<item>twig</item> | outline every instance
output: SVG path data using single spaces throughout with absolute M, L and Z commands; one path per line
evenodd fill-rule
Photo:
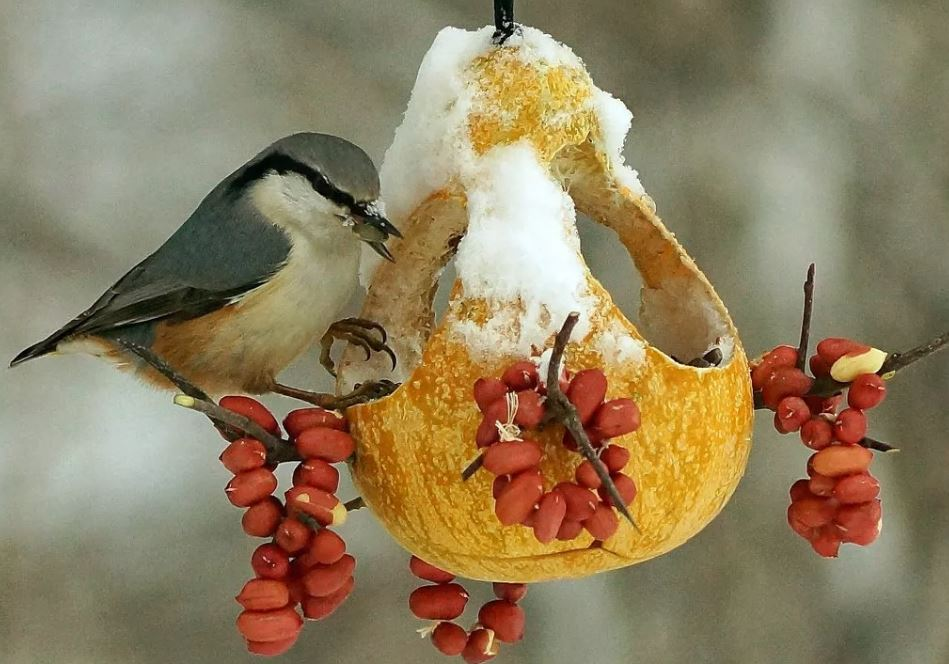
M 181 394 L 174 396 L 174 404 L 204 414 L 217 425 L 222 425 L 228 429 L 231 436 L 236 431 L 260 441 L 267 450 L 267 462 L 273 464 L 278 464 L 284 462 L 301 460 L 293 444 L 272 434 L 252 420 L 244 416 L 224 408 L 208 400 L 198 399 L 188 395 Z
M 798 353 L 797 368 L 803 371 L 806 365 L 810 330 L 812 315 L 814 296 L 815 263 L 811 263 L 807 271 L 806 279 L 804 285 L 804 302 L 800 342 L 798 348 Z
M 484 455 L 481 454 L 465 468 L 462 470 L 461 477 L 464 482 L 471 478 L 483 465 L 484 461 Z
M 862 446 L 869 449 L 885 453 L 895 453 L 900 451 L 900 449 L 884 442 L 867 437 L 858 442 Z
M 548 368 L 547 383 L 547 405 L 558 415 L 559 419 L 570 433 L 582 454 L 593 466 L 598 476 L 616 508 L 632 525 L 638 529 L 606 467 L 596 454 L 585 431 L 575 408 L 560 388 L 559 380 L 561 363 L 566 346 L 573 330 L 579 319 L 579 313 L 573 312 L 568 315 L 561 329 L 556 336 Z
M 211 401 L 210 397 L 200 388 L 194 385 L 178 373 L 161 357 L 148 348 L 127 340 L 119 338 L 116 343 L 138 357 L 161 374 L 185 394 L 191 397 L 205 401 Z
M 948 331 L 928 342 L 902 353 L 894 353 L 890 354 L 877 374 L 885 377 L 900 370 L 913 363 L 939 351 L 949 344 L 949 331 Z

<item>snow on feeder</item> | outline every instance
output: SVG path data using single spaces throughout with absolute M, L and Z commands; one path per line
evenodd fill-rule
M 496 581 L 527 582 L 583 576 L 648 560 L 684 543 L 713 519 L 731 496 L 747 464 L 754 405 L 746 356 L 725 307 L 701 271 L 656 216 L 653 203 L 620 153 L 632 116 L 623 104 L 595 86 L 573 51 L 539 31 L 525 27 L 499 46 L 492 42 L 492 30 L 442 30 L 423 61 L 405 116 L 381 169 L 383 195 L 389 216 L 406 236 L 392 247 L 395 263 L 371 263 L 364 272 L 368 292 L 361 316 L 384 325 L 399 361 L 393 372 L 382 356 L 362 361 L 349 352 L 340 369 L 341 388 L 385 375 L 403 384 L 390 396 L 346 411 L 357 446 L 353 477 L 365 501 L 402 546 L 425 561 L 463 577 Z M 616 533 L 591 547 L 594 537 L 585 531 L 572 539 L 541 543 L 527 527 L 501 525 L 494 511 L 490 473 L 480 472 L 464 482 L 459 473 L 478 454 L 474 443 L 482 418 L 471 392 L 478 378 L 498 375 L 515 360 L 545 361 L 557 332 L 571 311 L 581 314 L 564 360 L 570 372 L 601 367 L 610 385 L 607 397 L 633 396 L 643 416 L 638 431 L 611 440 L 631 453 L 627 466 L 639 490 L 629 509 L 635 523 L 621 522 Z M 580 250 L 575 221 L 578 210 L 615 231 L 643 277 L 641 331 L 623 315 L 587 268 Z M 534 436 L 544 451 L 540 466 L 546 485 L 572 479 L 582 458 L 561 446 L 563 427 L 554 424 Z M 440 273 L 454 256 L 457 275 L 445 316 L 436 324 L 432 306 Z M 691 367 L 683 362 L 713 354 L 713 366 Z

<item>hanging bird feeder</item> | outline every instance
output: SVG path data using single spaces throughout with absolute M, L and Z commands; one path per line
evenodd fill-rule
M 365 501 L 399 543 L 418 557 L 464 578 L 525 582 L 584 576 L 641 562 L 672 550 L 694 536 L 722 510 L 743 474 L 749 454 L 753 404 L 747 359 L 727 310 L 704 275 L 655 214 L 655 206 L 620 152 L 632 118 L 623 103 L 597 88 L 573 51 L 539 31 L 510 24 L 508 31 L 444 29 L 423 60 L 406 114 L 381 167 L 382 187 L 388 214 L 406 237 L 392 247 L 394 263 L 370 263 L 363 272 L 368 292 L 361 316 L 384 325 L 399 361 L 393 372 L 382 357 L 365 361 L 348 352 L 340 371 L 341 388 L 384 375 L 402 384 L 391 396 L 347 411 L 357 446 L 352 475 Z M 513 361 L 548 356 L 556 334 L 572 311 L 580 315 L 565 355 L 567 370 L 601 367 L 608 380 L 610 396 L 633 396 L 643 416 L 639 430 L 611 441 L 627 449 L 639 492 L 629 509 L 633 519 L 602 543 L 585 533 L 573 540 L 540 543 L 527 527 L 503 527 L 494 513 L 490 475 L 479 472 L 465 482 L 460 473 L 477 453 L 473 442 L 482 417 L 471 395 L 477 378 L 497 375 Z M 578 211 L 613 230 L 643 278 L 642 303 L 638 326 L 627 319 L 586 266 L 575 226 Z M 545 450 L 540 469 L 551 482 L 572 478 L 581 458 L 560 445 L 564 428 L 552 423 L 536 437 Z M 436 324 L 433 306 L 439 276 L 452 258 L 457 272 L 446 313 Z M 687 366 L 688 359 L 714 356 L 711 366 Z

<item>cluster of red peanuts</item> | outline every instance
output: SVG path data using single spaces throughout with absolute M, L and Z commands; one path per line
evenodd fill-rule
M 293 472 L 292 488 L 285 492 L 283 502 L 273 495 L 278 483 L 262 442 L 251 438 L 240 438 L 230 443 L 220 457 L 226 468 L 235 475 L 224 490 L 231 503 L 246 509 L 241 526 L 249 536 L 273 539 L 255 549 L 250 561 L 256 577 L 246 583 L 236 599 L 243 609 L 236 621 L 251 653 L 269 656 L 285 653 L 295 642 L 304 623 L 297 607 L 302 607 L 303 617 L 313 620 L 327 618 L 346 600 L 354 586 L 355 559 L 347 553 L 344 540 L 329 528 L 345 522 L 347 508 L 336 496 L 340 474 L 332 464 L 344 461 L 354 453 L 354 442 L 343 417 L 321 408 L 306 408 L 290 412 L 282 424 L 302 459 Z M 256 400 L 240 396 L 228 396 L 220 400 L 221 407 L 246 416 L 277 437 L 281 428 L 272 414 Z
M 847 339 L 829 338 L 820 342 L 808 363 L 815 378 L 807 376 L 798 366 L 798 350 L 789 346 L 779 346 L 762 357 L 752 370 L 752 382 L 767 407 L 775 411 L 774 426 L 781 433 L 799 432 L 803 444 L 815 451 L 806 464 L 809 478 L 798 480 L 790 489 L 791 502 L 787 515 L 789 524 L 795 532 L 808 541 L 818 554 L 825 557 L 836 557 L 842 542 L 868 546 L 879 536 L 881 521 L 880 484 L 868 471 L 874 454 L 862 445 L 867 431 L 866 411 L 880 405 L 886 394 L 885 381 L 878 375 L 887 353 Z M 847 408 L 839 410 L 843 400 L 842 391 L 826 397 L 808 395 L 816 379 L 829 378 L 846 385 Z
M 516 604 L 527 594 L 526 584 L 494 583 L 493 588 L 496 599 L 485 603 L 478 612 L 478 621 L 469 631 L 452 621 L 463 615 L 469 596 L 464 587 L 454 581 L 455 576 L 412 555 L 410 562 L 410 570 L 416 577 L 433 583 L 417 588 L 409 597 L 410 610 L 417 618 L 433 621 L 432 626 L 420 631 L 430 634 L 432 643 L 441 653 L 451 656 L 461 655 L 467 664 L 479 664 L 494 658 L 498 654 L 500 642 L 515 643 L 523 638 L 525 623 L 524 610 Z
M 507 367 L 500 378 L 479 378 L 474 385 L 474 398 L 483 416 L 476 434 L 477 447 L 483 450 L 483 467 L 494 475 L 493 493 L 497 518 L 505 526 L 520 524 L 531 528 L 537 540 L 545 544 L 555 540 L 573 540 L 585 529 L 597 540 L 602 541 L 613 535 L 620 524 L 614 506 L 591 462 L 584 459 L 576 469 L 574 481 L 562 481 L 545 491 L 545 478 L 539 466 L 544 454 L 538 442 L 522 434 L 526 430 L 538 429 L 545 421 L 546 388 L 533 361 L 517 361 Z M 561 388 L 574 406 L 592 445 L 597 449 L 625 505 L 632 503 L 637 491 L 634 481 L 622 472 L 630 458 L 629 450 L 609 443 L 610 439 L 636 431 L 640 424 L 640 411 L 632 399 L 622 398 L 605 401 L 608 380 L 601 369 L 587 369 L 562 377 Z M 563 445 L 572 451 L 577 451 L 577 446 L 569 432 L 564 432 Z

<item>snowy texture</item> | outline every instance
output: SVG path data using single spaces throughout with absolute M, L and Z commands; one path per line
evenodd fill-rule
M 467 31 L 451 27 L 441 30 L 421 63 L 408 107 L 380 169 L 381 193 L 391 219 L 397 225 L 431 194 L 445 187 L 452 181 L 467 183 L 476 167 L 477 158 L 469 142 L 466 121 L 475 101 L 476 83 L 470 78 L 468 68 L 472 61 L 494 48 L 491 40 L 494 30 L 492 25 L 476 31 Z M 618 180 L 637 194 L 644 193 L 635 172 L 624 165 L 622 147 L 632 116 L 623 103 L 607 93 L 595 89 L 592 104 L 601 124 L 604 142 L 603 148 L 610 157 Z M 571 49 L 539 30 L 524 26 L 520 34 L 508 39 L 505 47 L 517 47 L 517 55 L 525 61 L 542 62 L 550 66 L 563 65 L 582 67 L 582 62 Z M 381 258 L 368 248 L 363 248 L 361 281 L 366 287 Z
M 590 312 L 595 304 L 588 290 L 586 269 L 579 253 L 579 240 L 576 233 L 573 202 L 539 162 L 532 146 L 520 143 L 494 149 L 478 161 L 467 184 L 469 227 L 456 255 L 456 270 L 468 296 L 481 297 L 493 302 L 520 303 L 520 308 L 509 306 L 498 312 L 482 327 L 475 323 L 462 321 L 454 328 L 463 335 L 473 356 L 502 352 L 529 355 L 532 344 L 540 344 L 557 331 L 571 311 Z M 587 333 L 589 316 L 582 316 L 576 333 L 580 338 Z M 499 348 L 498 343 L 503 340 L 507 347 Z
M 440 32 L 422 62 L 405 116 L 385 157 L 380 173 L 383 199 L 394 223 L 403 222 L 431 193 L 455 187 L 467 195 L 469 227 L 457 250 L 456 267 L 466 297 L 487 301 L 489 320 L 475 322 L 466 317 L 453 321 L 452 330 L 460 335 L 474 357 L 507 354 L 529 355 L 532 347 L 545 344 L 572 310 L 582 313 L 576 336 L 586 336 L 595 301 L 588 288 L 588 273 L 580 252 L 573 203 L 528 142 L 508 144 L 479 155 L 471 145 L 468 121 L 479 105 L 479 83 L 471 68 L 472 62 L 495 47 L 491 42 L 493 27 L 471 32 L 446 27 Z M 634 170 L 627 167 L 621 150 L 633 116 L 621 101 L 594 87 L 586 108 L 593 111 L 601 131 L 592 137 L 609 161 L 618 181 L 637 195 L 645 194 Z M 584 68 L 580 59 L 568 48 L 537 29 L 524 27 L 522 33 L 511 38 L 506 45 L 517 58 L 538 66 Z M 620 331 L 608 331 L 600 340 L 605 356 L 624 362 L 643 361 L 644 345 Z M 366 285 L 378 264 L 379 258 L 365 250 L 361 279 Z
M 642 364 L 645 360 L 645 344 L 640 340 L 631 336 L 620 326 L 614 323 L 610 328 L 600 331 L 597 340 L 598 349 L 607 364 Z
M 638 177 L 637 172 L 625 164 L 623 149 L 625 139 L 631 127 L 633 115 L 621 100 L 617 99 L 607 92 L 596 88 L 593 97 L 593 103 L 602 134 L 602 143 L 601 148 L 609 158 L 611 166 L 617 181 L 628 188 L 636 195 L 644 195 L 645 191 Z

